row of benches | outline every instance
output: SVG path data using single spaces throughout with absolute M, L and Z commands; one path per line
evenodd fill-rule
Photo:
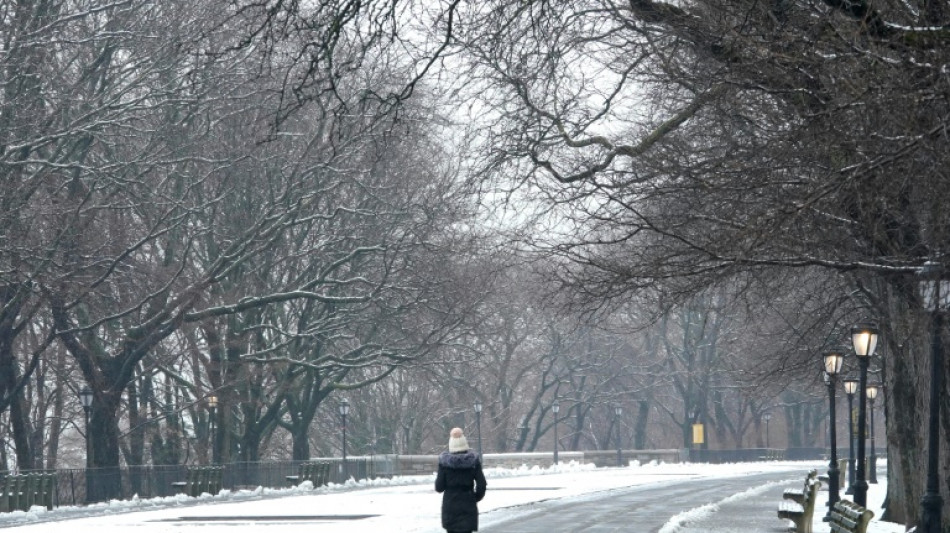
M 52 510 L 57 476 L 53 473 L 31 473 L 29 474 L 9 474 L 0 478 L 0 512 L 9 512 L 18 510 L 27 511 L 35 505 L 44 506 L 48 509 Z
M 186 480 L 171 483 L 178 492 L 189 496 L 196 497 L 204 493 L 217 494 L 222 488 L 223 466 L 197 466 L 186 469 Z M 315 488 L 329 484 L 331 464 L 327 462 L 306 462 L 299 466 L 298 475 L 285 476 L 287 480 L 296 485 L 309 481 Z
M 785 456 L 785 450 L 781 449 L 767 449 L 764 455 L 760 456 L 760 460 L 773 461 L 780 461 L 784 460 Z
M 812 527 L 816 498 L 821 482 L 818 478 L 816 470 L 811 470 L 806 476 L 803 489 L 786 489 L 783 493 L 783 500 L 778 507 L 778 517 L 789 520 L 794 524 L 796 533 L 812 533 Z M 838 500 L 831 509 L 828 515 L 828 520 L 830 528 L 833 533 L 866 533 L 867 526 L 874 514 L 873 512 L 848 500 Z
M 43 506 L 51 510 L 54 505 L 54 498 L 56 486 L 56 473 L 30 473 L 28 474 L 8 474 L 0 477 L 0 512 L 25 511 L 36 505 Z M 186 480 L 173 482 L 172 485 L 181 493 L 196 497 L 204 493 L 217 494 L 222 490 L 222 477 L 224 468 L 220 466 L 197 466 L 186 469 Z M 330 462 L 307 462 L 300 465 L 298 475 L 287 476 L 287 480 L 297 484 L 309 481 L 315 487 L 327 485 L 330 477 Z

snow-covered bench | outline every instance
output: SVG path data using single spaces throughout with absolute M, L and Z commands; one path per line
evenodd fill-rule
M 806 479 L 804 490 L 802 492 L 801 502 L 795 501 L 796 493 L 787 491 L 783 496 L 785 498 L 779 505 L 777 514 L 779 518 L 790 520 L 795 526 L 796 533 L 812 533 L 812 522 L 814 513 L 815 503 L 820 482 L 816 479 L 816 475 L 811 475 L 816 471 L 811 471 Z
M 833 505 L 830 515 L 829 527 L 833 533 L 866 533 L 867 527 L 869 522 L 874 515 L 874 513 L 857 504 L 847 500 L 840 500 Z
M 816 469 L 812 469 L 806 476 L 803 489 L 785 489 L 783 493 L 783 499 L 795 502 L 801 505 L 804 501 L 804 495 L 810 484 L 814 483 L 817 478 L 818 480 L 818 474 Z
M 838 459 L 837 463 L 839 475 L 839 487 L 845 487 L 846 481 L 846 476 L 848 469 L 848 459 Z M 830 480 L 827 473 L 825 474 L 821 474 L 817 477 L 822 483 L 829 484 Z

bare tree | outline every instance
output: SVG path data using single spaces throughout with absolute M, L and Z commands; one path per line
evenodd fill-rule
M 866 315 L 888 318 L 891 338 L 907 338 L 920 331 L 920 303 L 913 290 L 914 276 L 926 260 L 943 263 L 947 245 L 947 212 L 935 205 L 948 189 L 945 168 L 946 77 L 939 70 L 946 56 L 945 35 L 932 29 L 946 24 L 947 11 L 940 4 L 808 2 L 769 4 L 709 1 L 691 3 L 594 1 L 495 3 L 465 13 L 459 32 L 477 81 L 473 87 L 491 109 L 482 162 L 488 176 L 514 176 L 517 187 L 534 186 L 576 224 L 576 231 L 538 242 L 567 260 L 563 276 L 593 302 L 653 286 L 682 299 L 712 283 L 738 275 L 771 272 L 774 279 L 788 275 L 788 269 L 818 269 L 846 275 L 855 298 L 844 307 L 855 321 Z M 889 471 L 893 485 L 887 516 L 911 524 L 923 485 L 918 444 L 891 438 L 894 455 L 907 457 L 906 465 Z M 908 354 L 920 364 L 890 368 L 889 379 L 915 379 L 915 368 L 927 368 L 924 351 Z M 901 411 L 914 412 L 925 403 L 913 394 L 899 398 Z M 826 335 L 843 331 L 840 322 L 825 324 Z M 942 449 L 941 465 L 950 460 Z

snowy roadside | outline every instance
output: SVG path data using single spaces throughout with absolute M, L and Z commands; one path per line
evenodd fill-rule
M 778 518 L 776 511 L 781 498 L 781 488 L 799 488 L 801 481 L 797 478 L 790 482 L 770 482 L 726 497 L 719 501 L 684 511 L 671 518 L 658 533 L 724 532 L 745 532 L 755 529 L 772 530 L 771 524 L 792 523 Z M 874 516 L 867 529 L 867 533 L 904 533 L 905 525 L 881 521 L 882 507 L 887 492 L 886 475 L 877 475 L 879 483 L 869 485 L 867 497 L 867 508 L 873 512 Z M 813 520 L 813 533 L 831 533 L 830 527 L 823 519 L 827 510 L 828 492 L 824 488 L 818 492 Z M 842 488 L 840 498 L 851 499 Z M 750 523 L 750 514 L 758 524 Z M 887 464 L 882 460 L 879 464 L 883 467 Z M 722 514 L 731 514 L 736 516 L 719 516 Z M 744 506 L 735 505 L 744 502 Z
M 905 525 L 882 521 L 880 518 L 883 513 L 883 505 L 887 491 L 887 475 L 877 474 L 878 483 L 869 485 L 867 496 L 867 508 L 875 514 L 867 529 L 867 533 L 905 533 Z M 819 491 L 816 501 L 816 510 L 813 522 L 813 533 L 830 533 L 830 528 L 827 523 L 821 520 L 827 510 L 828 491 Z M 841 489 L 840 498 L 844 499 L 853 500 L 853 496 L 844 494 L 845 490 Z M 878 460 L 879 465 L 886 466 L 886 460 Z M 819 514 L 818 509 L 824 511 Z
M 377 521 L 393 531 L 428 533 L 438 521 L 438 496 L 432 489 L 434 474 L 335 484 L 314 489 L 308 484 L 293 488 L 229 491 L 193 498 L 182 495 L 171 497 L 108 502 L 82 507 L 61 507 L 50 511 L 37 507 L 28 512 L 14 512 L 0 515 L 0 527 L 22 527 L 24 532 L 48 530 L 48 521 L 67 521 L 72 533 L 124 531 L 133 526 L 140 532 L 166 531 L 170 521 L 181 520 L 185 514 L 192 520 L 206 532 L 221 530 L 233 531 L 234 523 L 263 526 L 261 521 L 307 514 L 332 514 L 338 516 L 371 512 L 379 514 L 361 523 L 368 527 Z M 520 506 L 549 499 L 592 497 L 599 492 L 633 486 L 667 482 L 676 478 L 729 478 L 760 472 L 789 472 L 789 479 L 797 479 L 801 473 L 820 466 L 815 462 L 767 462 L 717 465 L 687 463 L 630 465 L 624 468 L 596 468 L 590 464 L 568 463 L 549 468 L 532 467 L 485 469 L 490 486 L 503 491 L 505 498 L 487 498 L 480 507 L 487 517 L 517 513 Z M 744 491 L 694 511 L 695 517 L 680 522 L 695 522 L 702 513 L 714 517 L 721 507 L 758 497 L 779 484 L 771 483 Z M 352 524 L 320 524 L 319 531 L 352 531 Z M 774 518 L 775 503 L 767 502 L 752 511 Z M 304 524 L 281 524 L 281 531 L 314 530 L 312 521 L 305 530 Z M 227 517 L 230 522 L 211 525 L 206 520 Z M 679 531 L 672 519 L 664 533 Z M 895 529 L 873 529 L 873 533 L 891 533 Z M 816 525 L 816 533 L 827 531 L 819 521 Z M 179 528 L 189 524 L 176 523 Z
M 343 484 L 332 483 L 315 489 L 310 481 L 291 488 L 270 488 L 258 487 L 253 490 L 223 490 L 214 495 L 205 493 L 197 497 L 191 497 L 183 494 L 145 499 L 134 497 L 130 500 L 114 500 L 82 506 L 61 506 L 48 511 L 45 507 L 35 506 L 30 510 L 0 513 L 0 528 L 31 523 L 66 520 L 115 514 L 228 503 L 246 502 L 290 497 L 340 493 L 375 488 L 434 484 L 435 473 L 425 475 L 403 476 L 356 481 L 352 478 Z M 572 472 L 596 471 L 594 464 L 579 464 L 573 462 L 545 468 L 523 466 L 519 468 L 490 468 L 485 470 L 486 477 L 493 479 L 557 474 Z

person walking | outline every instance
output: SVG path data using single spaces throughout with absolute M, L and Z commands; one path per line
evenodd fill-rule
M 443 495 L 441 511 L 442 527 L 449 533 L 467 533 L 478 531 L 478 513 L 477 502 L 482 500 L 486 492 L 486 482 L 482 469 L 481 458 L 470 449 L 461 428 L 453 428 L 450 433 L 448 451 L 440 453 L 437 476 L 435 482 L 435 490 Z

